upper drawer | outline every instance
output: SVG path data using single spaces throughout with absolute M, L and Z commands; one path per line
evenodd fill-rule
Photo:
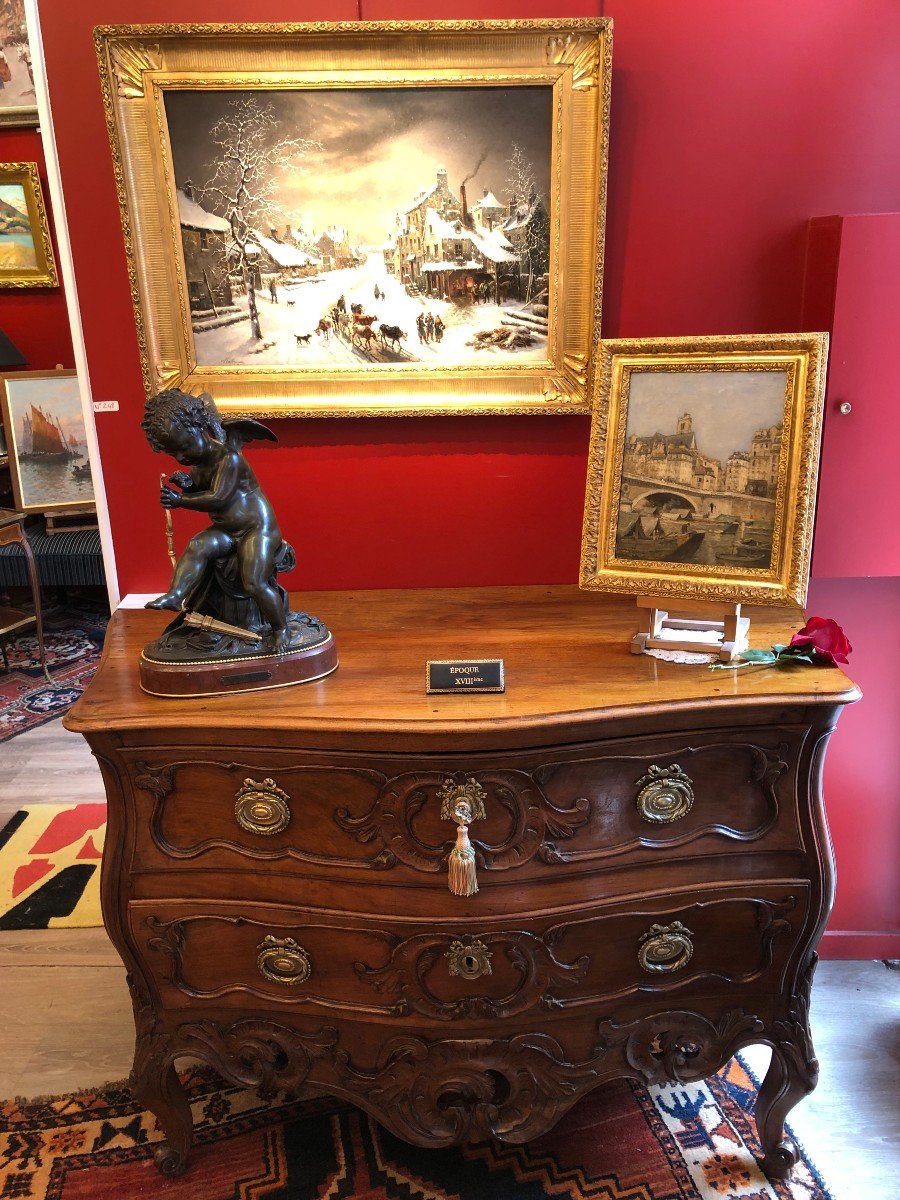
M 705 733 L 687 743 L 684 738 L 649 738 L 570 748 L 557 752 L 456 756 L 419 760 L 234 749 L 232 761 L 215 760 L 211 751 L 128 753 L 138 830 L 149 826 L 151 838 L 134 835 L 132 868 L 165 869 L 202 860 L 204 868 L 233 868 L 239 860 L 279 861 L 279 868 L 360 879 L 363 872 L 390 872 L 398 882 L 444 873 L 457 830 L 450 814 L 453 796 L 465 791 L 476 813 L 469 830 L 480 880 L 511 872 L 516 877 L 560 878 L 577 868 L 595 870 L 606 862 L 672 860 L 706 851 L 717 854 L 764 842 L 767 849 L 794 849 L 799 841 L 793 777 L 803 731 L 742 730 L 732 739 Z

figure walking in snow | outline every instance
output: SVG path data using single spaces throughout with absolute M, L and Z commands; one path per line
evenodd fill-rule
M 434 330 L 434 318 L 430 310 L 425 317 L 426 339 L 429 343 L 433 340 Z
M 439 343 L 442 341 L 443 334 L 445 326 L 440 316 L 438 314 L 434 319 L 433 331 L 435 341 Z
M 420 312 L 416 318 L 416 322 L 419 340 L 423 344 L 426 340 L 426 332 L 425 319 L 423 314 Z
M 269 288 L 271 300 L 274 303 L 278 303 L 277 287 L 275 278 L 273 277 L 269 283 Z

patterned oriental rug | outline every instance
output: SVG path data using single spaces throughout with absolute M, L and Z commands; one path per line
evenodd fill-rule
M 105 802 L 78 804 L 39 804 L 22 807 L 0 832 L 0 931 L 54 928 L 93 927 L 102 925 L 99 888 L 99 870 L 106 827 L 107 806 Z
M 90 680 L 99 662 L 108 615 L 96 610 L 64 606 L 46 610 L 43 615 L 45 645 L 48 665 L 53 682 L 49 684 L 42 673 L 34 627 L 8 644 L 10 671 L 4 672 L 0 661 L 0 742 L 62 715 L 78 698 Z
M 760 1151 L 751 1114 L 757 1088 L 739 1057 L 717 1076 L 700 1084 L 642 1087 L 622 1080 L 601 1088 L 578 1103 L 549 1136 L 520 1147 L 484 1143 L 461 1149 L 423 1150 L 399 1141 L 357 1110 L 331 1101 L 265 1103 L 256 1092 L 220 1086 L 213 1072 L 199 1067 L 184 1075 L 194 1111 L 196 1143 L 186 1174 L 169 1180 L 156 1173 L 151 1150 L 161 1136 L 152 1116 L 135 1106 L 122 1085 L 29 1103 L 0 1101 L 0 1197 L 35 1200 L 341 1200 L 833 1200 L 813 1167 L 804 1157 L 788 1183 L 771 1183 L 763 1176 L 753 1156 Z

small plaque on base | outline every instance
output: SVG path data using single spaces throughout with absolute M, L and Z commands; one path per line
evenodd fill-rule
M 504 664 L 502 658 L 492 660 L 440 660 L 428 661 L 426 689 L 427 694 L 458 694 L 468 692 L 491 692 L 496 693 L 505 691 Z

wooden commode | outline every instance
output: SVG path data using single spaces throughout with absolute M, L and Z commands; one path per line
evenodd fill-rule
M 741 1046 L 762 1041 L 774 1049 L 756 1110 L 766 1169 L 775 1178 L 787 1174 L 797 1157 L 782 1131 L 786 1113 L 817 1081 L 807 1016 L 816 948 L 832 904 L 833 866 L 821 795 L 822 754 L 841 707 L 860 694 L 838 669 L 797 667 L 714 671 L 629 653 L 638 620 L 633 600 L 580 593 L 574 586 L 316 594 L 314 600 L 341 645 L 341 666 L 333 676 L 306 686 L 200 700 L 159 699 L 140 692 L 139 649 L 162 629 L 167 614 L 124 610 L 114 614 L 98 674 L 65 723 L 86 736 L 101 765 L 110 805 L 102 884 L 105 924 L 128 970 L 137 1034 L 132 1087 L 166 1131 L 156 1162 L 168 1174 L 184 1169 L 192 1139 L 191 1113 L 172 1065 L 177 1056 L 200 1057 L 235 1084 L 345 1097 L 406 1140 L 431 1147 L 490 1137 L 520 1143 L 545 1133 L 587 1090 L 620 1075 L 646 1082 L 697 1079 L 714 1072 Z M 425 695 L 427 659 L 505 659 L 505 694 Z M 479 891 L 464 899 L 448 890 L 448 855 L 457 829 L 447 807 L 464 794 L 480 813 L 470 826 Z M 783 644 L 804 621 L 800 610 L 750 609 L 755 645 Z

